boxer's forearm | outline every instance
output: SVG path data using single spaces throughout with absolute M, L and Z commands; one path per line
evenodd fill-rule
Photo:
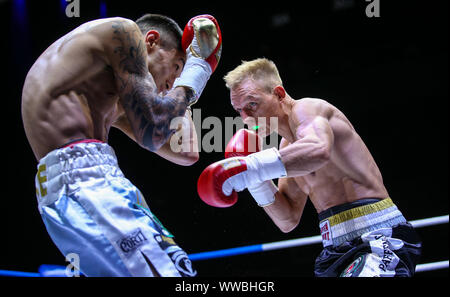
M 164 96 L 157 95 L 153 92 L 142 92 L 139 87 L 124 95 L 124 108 L 136 137 L 137 142 L 146 148 L 151 151 L 156 151 L 165 143 L 176 130 L 171 128 L 171 124 L 174 119 L 178 117 L 182 117 L 186 110 L 189 100 L 188 94 L 190 91 L 182 87 L 174 89 Z
M 197 136 L 194 125 L 193 121 L 192 121 L 189 109 L 186 113 L 182 123 L 179 124 L 176 133 L 172 135 L 169 139 L 156 153 L 162 157 L 174 163 L 185 166 L 189 166 L 194 164 L 199 158 Z
M 282 161 L 286 169 L 287 175 L 289 177 L 302 176 L 307 175 L 321 168 L 329 161 L 334 141 L 334 135 L 329 123 L 328 120 L 322 117 L 315 117 L 307 126 L 297 130 L 297 134 L 299 139 L 286 146 L 279 151 Z
M 330 149 L 324 142 L 318 141 L 309 142 L 307 141 L 298 141 L 287 146 L 279 151 L 280 153 L 281 159 L 286 169 L 287 175 L 288 177 L 303 176 L 311 173 L 321 168 L 329 161 L 330 155 Z
M 263 208 L 267 214 L 281 231 L 285 233 L 292 231 L 298 224 L 302 215 L 303 209 L 299 209 L 294 206 L 286 196 L 281 192 L 279 191 L 275 193 L 275 202 Z

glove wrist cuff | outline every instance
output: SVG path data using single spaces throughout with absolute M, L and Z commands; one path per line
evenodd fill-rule
M 274 203 L 275 201 L 275 194 L 278 190 L 278 189 L 271 179 L 266 181 L 256 186 L 248 188 L 249 192 L 260 207 L 265 207 L 270 205 Z
M 251 164 L 255 167 L 255 172 L 257 172 L 259 181 L 262 182 L 262 181 L 271 180 L 275 178 L 286 177 L 287 173 L 284 165 L 281 160 L 280 152 L 275 148 L 271 148 L 250 155 L 247 157 L 251 160 Z
M 174 83 L 173 88 L 182 86 L 187 87 L 193 90 L 194 94 L 193 98 L 190 103 L 191 105 L 197 101 L 201 95 L 212 73 L 211 67 L 209 65 L 205 60 L 190 55 L 186 62 L 186 64 L 180 76 L 176 79 Z

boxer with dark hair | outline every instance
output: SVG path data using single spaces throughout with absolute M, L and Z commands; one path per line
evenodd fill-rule
M 190 129 L 191 143 L 195 147 L 196 137 L 188 107 L 197 101 L 220 58 L 221 34 L 217 21 L 211 15 L 203 15 L 192 18 L 183 32 L 175 21 L 165 16 L 148 14 L 135 21 L 119 17 L 96 20 L 83 24 L 59 39 L 47 48 L 30 69 L 24 84 L 22 98 L 22 117 L 27 138 L 37 160 L 36 190 L 39 210 L 50 237 L 63 254 L 76 253 L 79 257 L 79 269 L 85 276 L 192 276 L 196 274 L 185 252 L 174 243 L 173 236 L 150 211 L 142 194 L 121 172 L 113 149 L 107 144 L 109 131 L 113 127 L 118 128 L 144 148 L 180 165 L 191 165 L 197 161 L 199 155 L 194 151 L 173 152 L 169 141 L 178 128 L 171 125 L 173 120 L 185 117 L 190 124 L 181 129 Z

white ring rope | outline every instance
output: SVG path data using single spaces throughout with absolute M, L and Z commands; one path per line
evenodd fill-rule
M 321 234 L 316 236 L 306 237 L 302 238 L 280 241 L 253 245 L 206 252 L 191 254 L 189 256 L 193 261 L 198 260 L 203 260 L 237 255 L 257 252 L 261 252 L 280 249 L 303 246 L 307 245 L 318 244 L 322 242 Z M 444 224 L 449 222 L 449 215 L 440 216 L 410 221 L 409 223 L 415 228 L 420 228 L 435 225 Z M 433 270 L 447 268 L 449 267 L 449 260 L 443 261 L 416 265 L 416 272 L 420 272 Z
M 317 244 L 322 242 L 321 235 L 309 237 L 266 243 L 219 250 L 190 254 L 189 257 L 192 261 L 231 256 L 250 253 L 267 251 L 293 247 Z M 55 276 L 57 270 L 65 271 L 65 267 L 52 265 L 55 267 L 43 273 L 35 273 L 18 271 L 0 270 L 0 276 L 31 277 L 47 276 L 44 273 L 51 273 L 48 275 Z M 445 215 L 422 219 L 408 222 L 414 227 L 418 228 L 448 223 L 449 221 L 449 215 Z M 416 273 L 441 269 L 448 269 L 449 265 L 449 260 L 445 260 L 441 261 L 416 265 Z M 50 265 L 41 265 L 41 267 L 48 266 Z M 58 275 L 62 277 L 66 275 Z
M 416 266 L 416 273 L 421 272 L 436 270 L 440 269 L 444 269 L 449 267 L 449 260 L 445 260 L 443 261 L 435 262 L 423 264 L 420 264 Z
M 428 218 L 412 221 L 410 222 L 413 227 L 417 228 L 424 227 L 428 226 L 441 224 L 448 223 L 449 221 L 449 215 L 442 215 L 444 216 L 440 216 Z
M 274 250 L 308 245 L 317 244 L 321 243 L 322 241 L 321 235 L 314 236 L 295 239 L 273 242 L 253 245 L 233 248 L 214 251 L 204 252 L 192 254 L 188 256 L 193 260 L 200 260 L 230 256 L 249 253 L 254 252 L 258 252 Z M 409 222 L 413 227 L 418 228 L 434 225 L 449 223 L 449 215 L 444 215 L 442 216 L 435 217 L 411 221 Z

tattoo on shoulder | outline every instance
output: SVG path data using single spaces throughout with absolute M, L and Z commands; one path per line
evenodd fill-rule
M 171 91 L 165 96 L 161 96 L 157 95 L 156 87 L 146 65 L 146 53 L 145 46 L 142 40 L 142 36 L 138 28 L 130 29 L 121 22 L 117 21 L 112 24 L 113 34 L 113 43 L 118 45 L 113 49 L 119 60 L 118 67 L 120 68 L 115 70 L 123 105 L 138 142 L 151 151 L 157 150 L 176 131 L 170 128 L 171 121 L 176 117 L 183 116 L 187 108 L 189 95 L 185 90 L 178 88 Z
M 112 25 L 113 33 L 113 40 L 117 45 L 114 49 L 114 53 L 117 54 L 120 60 L 119 65 L 122 71 L 131 75 L 136 74 L 143 74 L 146 70 L 147 72 L 146 65 L 144 47 L 141 37 L 141 35 L 137 28 L 135 29 L 127 29 L 122 21 L 114 21 Z M 123 88 L 127 86 L 128 81 L 122 81 L 123 85 L 121 87 Z

